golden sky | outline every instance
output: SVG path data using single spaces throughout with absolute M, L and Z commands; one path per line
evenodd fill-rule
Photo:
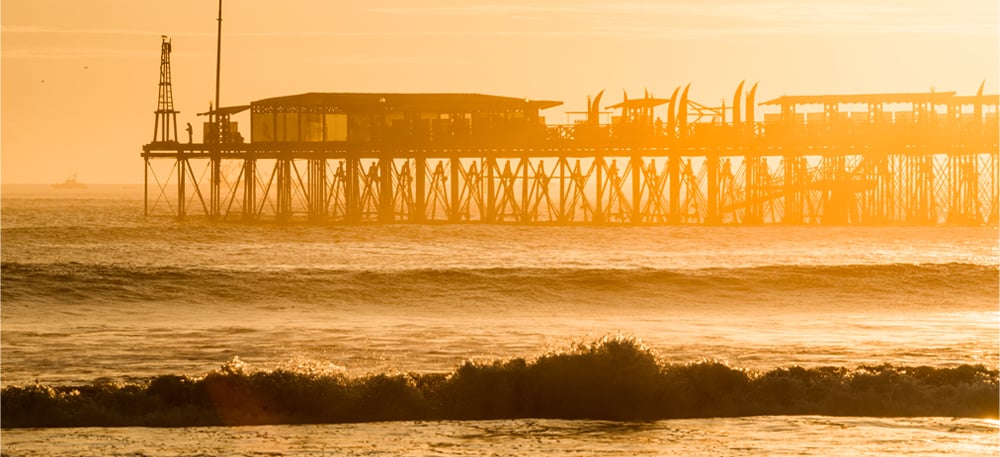
M 759 81 L 758 101 L 786 94 L 945 91 L 973 94 L 984 79 L 987 93 L 998 92 L 1000 6 L 996 0 L 933 1 L 921 0 L 679 0 L 600 2 L 581 0 L 380 0 L 351 2 L 322 0 L 238 0 L 223 5 L 222 105 L 236 105 L 259 99 L 306 92 L 469 92 L 564 101 L 566 105 L 544 112 L 550 122 L 565 122 L 564 110 L 582 110 L 587 95 L 606 88 L 608 105 L 620 100 L 622 89 L 639 97 L 645 88 L 665 98 L 678 86 L 692 82 L 691 98 L 710 105 L 728 104 L 740 80 Z M 142 181 L 141 145 L 152 140 L 159 71 L 160 35 L 171 36 L 174 96 L 182 138 L 184 123 L 201 124 L 193 113 L 205 111 L 214 96 L 216 1 L 208 0 L 137 1 L 133 0 L 2 0 L 0 56 L 2 100 L 0 154 L 3 183 L 58 182 L 78 171 L 81 182 L 129 183 Z

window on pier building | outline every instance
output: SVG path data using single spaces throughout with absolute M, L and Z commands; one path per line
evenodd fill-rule
M 298 130 L 299 113 L 295 112 L 288 112 L 282 113 L 278 112 L 276 116 L 277 122 L 277 141 L 283 141 L 292 142 L 299 141 L 299 128 Z
M 323 113 L 303 113 L 301 116 L 301 131 L 302 141 L 309 142 L 321 142 L 324 140 L 323 129 Z
M 336 142 L 347 141 L 349 134 L 349 122 L 348 115 L 343 113 L 295 112 L 268 112 L 264 111 L 251 113 L 251 141 L 256 142 Z M 370 132 L 370 122 L 366 123 L 362 121 L 365 128 L 350 132 L 352 137 L 365 136 L 362 132 Z M 356 127 L 352 121 L 352 130 Z
M 275 140 L 274 131 L 274 113 L 268 112 L 253 112 L 251 115 L 251 142 L 271 142 Z
M 348 118 L 347 114 L 337 113 L 327 113 L 325 116 L 325 132 L 324 137 L 326 142 L 345 141 L 348 139 Z
M 405 138 L 409 135 L 409 123 L 404 112 L 400 111 L 390 111 L 385 116 L 385 130 L 383 133 L 383 139 L 399 141 Z
M 353 141 L 367 142 L 371 140 L 373 119 L 371 115 L 365 114 L 352 114 L 348 120 L 348 137 Z
M 468 138 L 471 133 L 471 121 L 472 117 L 471 113 L 451 113 L 451 114 L 442 114 L 442 121 L 448 130 L 451 137 L 458 139 Z

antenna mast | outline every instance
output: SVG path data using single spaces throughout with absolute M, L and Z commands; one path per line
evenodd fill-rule
M 161 56 L 158 104 L 154 128 L 153 142 L 176 142 L 178 137 L 177 132 L 176 115 L 178 111 L 174 110 L 172 91 L 170 62 L 171 44 L 169 37 L 162 35 Z M 171 136 L 171 129 L 174 134 Z
M 220 85 L 221 63 L 221 42 L 222 20 L 222 0 L 219 0 L 218 24 L 217 43 L 217 60 L 216 77 L 215 94 L 216 110 L 220 107 L 219 103 L 220 97 Z
M 217 62 L 215 88 L 215 111 L 220 110 L 220 88 L 221 66 L 221 43 L 222 21 L 222 0 L 219 0 L 218 22 L 217 43 Z M 216 126 L 216 132 L 218 137 L 217 142 L 221 142 L 223 133 L 220 128 L 218 116 L 213 113 L 211 117 Z

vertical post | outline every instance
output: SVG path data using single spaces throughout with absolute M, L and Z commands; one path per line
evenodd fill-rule
M 905 190 L 905 206 L 906 222 L 916 222 L 921 211 L 921 195 L 918 189 L 919 184 L 924 177 L 922 173 L 923 169 L 922 157 L 909 155 L 901 155 L 901 160 L 903 163 L 903 174 L 900 178 Z
M 987 172 L 991 175 L 992 191 L 990 208 L 990 212 L 986 219 L 988 223 L 993 226 L 997 225 L 1000 220 L 1000 165 L 997 154 L 989 154 L 987 167 Z
M 983 222 L 981 217 L 978 184 L 978 171 L 976 167 L 975 156 L 963 155 L 957 155 L 953 153 L 948 155 L 949 178 L 949 191 L 951 195 L 951 203 L 947 219 L 949 223 L 968 224 L 979 224 Z
M 520 220 L 522 223 L 526 223 L 530 221 L 530 217 L 528 213 L 530 205 L 529 198 L 529 180 L 530 158 L 526 156 L 520 159 L 522 170 L 522 181 L 521 204 L 521 215 Z
M 149 164 L 149 160 L 148 155 L 144 154 L 144 216 L 149 216 L 148 199 L 148 180 Z
M 632 155 L 631 160 L 632 188 L 632 216 L 630 221 L 633 225 L 643 223 L 643 216 L 641 213 L 641 195 L 642 197 L 641 174 L 643 163 L 642 156 L 638 155 Z
M 347 180 L 345 187 L 345 221 L 349 223 L 355 223 L 360 221 L 360 199 L 359 190 L 358 173 L 360 166 L 360 159 L 357 157 L 348 157 L 345 162 L 346 166 L 346 175 L 345 179 Z
M 390 223 L 394 222 L 393 205 L 394 195 L 392 169 L 393 171 L 393 160 L 391 155 L 385 154 L 379 160 L 379 169 L 380 187 L 379 191 L 380 203 L 379 220 L 383 223 Z
M 680 191 L 681 187 L 680 174 L 680 163 L 682 159 L 680 154 L 671 154 L 669 158 L 668 168 L 669 182 L 669 209 L 668 222 L 672 224 L 677 224 L 681 223 L 680 206 Z
M 318 172 L 317 167 L 317 161 L 313 159 L 309 159 L 307 162 L 307 185 L 305 198 L 307 203 L 307 220 L 314 223 L 317 219 L 317 203 L 316 198 L 317 194 L 316 177 Z
M 568 211 L 566 207 L 565 172 L 567 165 L 567 157 L 564 155 L 559 158 L 558 164 L 559 168 L 559 210 L 558 221 L 561 223 L 566 223 L 568 218 Z
M 214 151 L 211 159 L 210 194 L 210 219 L 217 219 L 221 214 L 221 201 L 220 197 L 221 177 L 221 159 L 219 156 L 217 151 Z
M 721 220 L 719 204 L 720 203 L 719 192 L 719 179 L 718 175 L 719 167 L 719 151 L 710 151 L 706 159 L 707 173 L 707 199 L 708 197 L 707 206 L 706 223 L 710 225 L 716 225 L 721 224 Z M 739 118 L 738 109 L 734 109 L 734 116 Z
M 308 205 L 307 217 L 310 222 L 318 222 L 321 218 L 321 212 L 319 203 L 322 199 L 321 193 L 322 186 L 317 185 L 320 180 L 319 174 L 323 171 L 320 167 L 320 161 L 316 159 L 310 159 L 308 162 L 308 169 L 307 173 L 308 187 L 306 198 Z
M 935 167 L 933 155 L 925 154 L 925 159 L 927 174 L 927 178 L 924 184 L 924 195 L 923 199 L 926 203 L 927 210 L 926 213 L 926 218 L 929 223 L 937 223 L 938 219 L 935 195 Z
M 909 186 L 910 180 L 909 176 L 911 172 L 912 166 L 909 156 L 895 152 L 894 159 L 894 181 L 898 187 L 895 190 L 893 207 L 894 221 L 899 222 L 910 222 L 911 216 L 913 201 L 911 198 Z
M 327 157 L 324 157 L 316 161 L 317 170 L 318 168 L 316 187 L 317 192 L 313 196 L 316 206 L 317 211 L 316 213 L 319 221 L 325 221 L 328 215 L 328 210 L 327 205 L 329 197 L 328 193 L 330 188 L 328 181 Z
M 278 209 L 277 219 L 280 221 L 288 221 L 291 217 L 291 159 L 287 158 L 282 158 L 277 160 L 276 164 L 277 170 L 277 187 Z
M 979 174 L 975 156 L 966 156 L 966 164 L 964 165 L 963 174 L 966 192 L 968 197 L 968 215 L 970 222 L 977 225 L 983 223 L 982 216 L 980 211 L 981 203 L 979 196 Z
M 177 161 L 178 175 L 178 183 L 177 187 L 178 197 L 178 203 L 177 218 L 181 219 L 185 217 L 186 213 L 185 202 L 186 204 L 186 192 L 185 187 L 187 159 L 184 157 L 182 152 L 178 151 Z
M 495 181 L 496 157 L 488 157 L 486 161 L 487 173 L 487 203 L 486 222 L 496 222 L 496 202 Z
M 877 191 L 878 205 L 878 212 L 879 220 L 884 223 L 892 220 L 893 207 L 892 182 L 890 168 L 890 163 L 889 157 L 883 154 L 879 160 L 879 182 Z
M 782 222 L 786 224 L 798 224 L 802 222 L 801 217 L 801 210 L 798 199 L 798 183 L 799 179 L 798 172 L 798 161 L 796 157 L 786 154 L 784 158 L 784 213 Z
M 255 193 L 256 179 L 255 160 L 246 156 L 243 165 L 244 192 L 243 195 L 243 210 L 242 219 L 245 221 L 251 221 L 255 219 L 256 209 L 256 202 Z
M 460 198 L 460 184 L 459 179 L 460 175 L 461 161 L 456 157 L 452 157 L 449 162 L 450 186 L 450 199 L 448 212 L 447 213 L 450 222 L 458 222 L 460 218 L 460 210 L 461 204 L 459 200 Z
M 960 171 L 963 165 L 960 157 L 952 153 L 947 155 L 948 177 L 948 188 L 947 192 L 951 194 L 951 201 L 950 210 L 946 220 L 950 223 L 961 223 L 966 215 L 964 212 L 964 201 L 962 176 Z
M 426 181 L 426 157 L 417 156 L 415 159 L 416 171 L 416 197 L 415 201 L 416 211 L 416 217 L 413 219 L 418 222 L 423 222 L 426 218 L 426 193 L 425 189 Z
M 603 156 L 599 155 L 595 157 L 596 179 L 596 196 L 594 213 L 593 218 L 593 222 L 600 224 L 604 222 L 603 205 L 603 175 L 604 161 Z
M 920 223 L 927 223 L 931 221 L 926 189 L 928 184 L 933 185 L 933 175 L 928 173 L 934 164 L 928 164 L 927 156 L 923 155 L 910 157 L 911 165 L 911 170 L 907 177 L 909 184 L 913 210 L 912 219 Z
M 744 213 L 743 224 L 754 224 L 759 223 L 758 214 L 756 210 L 756 190 L 757 156 L 746 155 L 744 159 L 745 164 L 744 177 L 744 188 L 745 192 L 744 203 Z

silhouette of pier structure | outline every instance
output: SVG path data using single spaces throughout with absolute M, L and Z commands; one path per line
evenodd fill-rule
M 604 91 L 591 98 L 573 123 L 549 125 L 542 113 L 562 102 L 473 94 L 313 93 L 264 99 L 237 106 L 215 107 L 205 113 L 202 142 L 178 140 L 169 71 L 170 42 L 163 38 L 160 95 L 153 141 L 143 146 L 146 186 L 146 215 L 203 216 L 217 220 L 267 220 L 324 223 L 509 223 L 532 224 L 917 224 L 997 224 L 1000 177 L 998 158 L 998 95 L 959 95 L 948 92 L 784 96 L 758 103 L 755 84 L 747 90 L 741 82 L 728 105 L 710 107 L 688 98 L 690 85 L 676 88 L 667 99 L 647 94 L 606 104 Z M 250 115 L 246 138 L 233 117 Z

